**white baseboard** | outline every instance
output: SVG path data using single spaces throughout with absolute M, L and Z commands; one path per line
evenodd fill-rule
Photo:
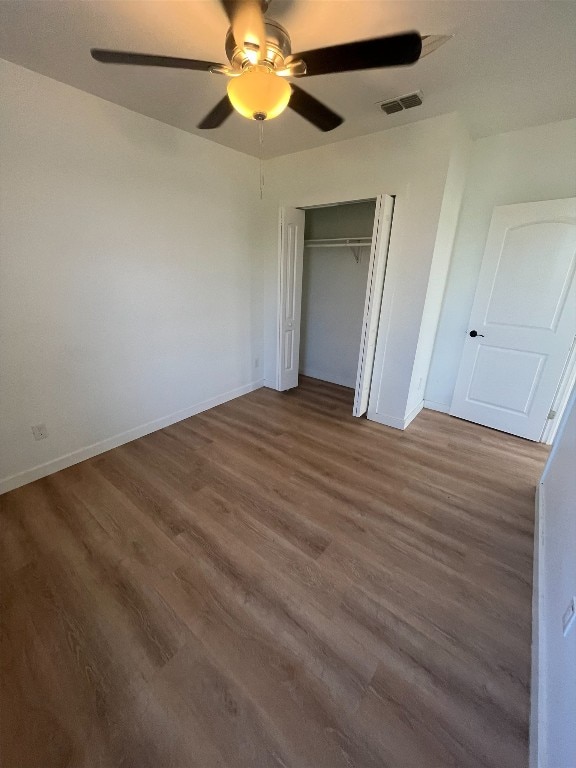
M 543 615 L 541 603 L 543 594 L 541 559 L 542 554 L 544 517 L 545 511 L 544 490 L 540 482 L 536 489 L 533 566 L 532 625 L 532 642 L 530 704 L 529 753 L 529 768 L 542 768 L 545 764 L 542 752 L 545 741 L 544 736 L 545 724 L 544 720 L 545 710 L 543 698 L 545 692 L 544 665 L 544 635 L 540 626 Z
M 248 384 L 191 406 L 187 408 L 149 422 L 119 434 L 77 450 L 25 471 L 0 480 L 0 495 L 29 483 L 134 440 L 241 396 L 260 388 L 265 384 L 263 379 Z
M 372 421 L 397 429 L 402 430 L 404 429 L 404 420 L 399 418 L 388 415 L 389 414 L 372 413 L 368 410 L 367 418 Z
M 403 430 L 409 425 L 420 412 L 424 406 L 424 402 L 422 401 L 411 411 L 403 418 L 394 417 L 388 414 L 375 413 L 368 411 L 368 418 L 373 421 L 388 426 L 398 429 Z
M 424 406 L 424 402 L 422 401 L 404 417 L 404 429 L 412 422 L 421 411 Z
M 448 414 L 450 409 L 450 404 L 441 403 L 425 399 L 424 402 L 424 407 L 428 409 Z

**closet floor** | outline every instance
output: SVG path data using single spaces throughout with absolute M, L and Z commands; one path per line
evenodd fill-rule
M 313 380 L 305 380 L 289 394 L 262 389 L 0 497 L 1 652 L 0 751 L 4 768 L 281 768 L 524 768 L 527 764 L 534 492 L 548 449 L 435 412 L 423 411 L 404 433 L 351 416 L 351 390 Z

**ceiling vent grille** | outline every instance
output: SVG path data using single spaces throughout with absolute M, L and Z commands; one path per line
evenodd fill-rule
M 418 91 L 395 99 L 384 102 L 380 104 L 381 109 L 387 114 L 392 114 L 421 105 L 423 102 L 423 95 L 421 91 Z

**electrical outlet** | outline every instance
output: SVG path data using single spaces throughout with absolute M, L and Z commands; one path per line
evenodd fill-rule
M 254 368 L 257 369 L 259 368 L 260 362 L 259 357 L 256 357 L 254 360 Z
M 47 429 L 45 424 L 40 424 L 31 427 L 32 433 L 36 441 L 48 438 L 48 434 Z
M 576 616 L 576 596 L 573 596 L 568 606 L 563 615 L 562 620 L 563 635 L 566 637 L 575 624 Z

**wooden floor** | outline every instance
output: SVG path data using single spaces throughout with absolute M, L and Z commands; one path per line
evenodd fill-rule
M 534 489 L 547 453 L 545 447 L 425 410 L 404 433 L 351 417 L 352 391 L 309 379 L 290 394 L 263 389 L 2 496 L 0 546 L 2 628 L 0 721 L 2 768 L 345 768 L 527 768 Z

